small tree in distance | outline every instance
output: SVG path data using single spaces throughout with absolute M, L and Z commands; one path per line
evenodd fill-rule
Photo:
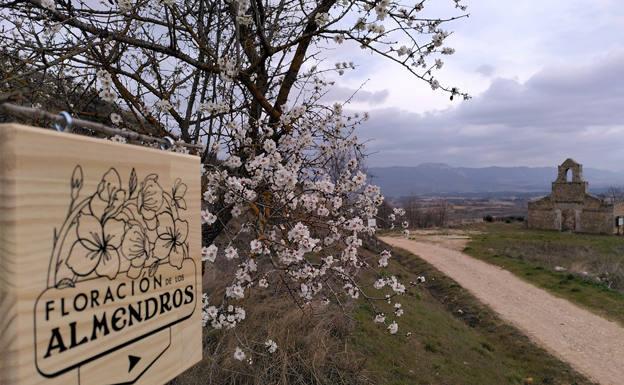
M 283 286 L 299 306 L 340 301 L 342 297 L 374 299 L 365 292 L 357 276 L 361 268 L 385 268 L 390 253 L 382 253 L 378 261 L 366 261 L 357 255 L 363 236 L 374 232 L 366 226 L 366 219 L 374 217 L 383 198 L 378 187 L 367 184 L 361 165 L 364 152 L 354 130 L 368 118 L 368 113 L 348 113 L 341 102 L 328 107 L 321 102 L 336 76 L 358 68 L 358 64 L 342 60 L 328 65 L 329 45 L 353 44 L 395 63 L 436 90 L 448 93 L 450 97 L 468 97 L 456 88 L 442 85 L 433 74 L 443 66 L 442 57 L 455 51 L 443 43 L 450 33 L 443 29 L 446 23 L 467 16 L 461 0 L 448 0 L 458 13 L 444 18 L 423 17 L 427 0 L 406 4 L 393 0 L 148 0 L 107 2 L 60 0 L 3 0 L 0 12 L 0 43 L 15 65 L 2 80 L 4 86 L 37 73 L 63 80 L 57 99 L 68 100 L 63 94 L 93 95 L 89 98 L 74 98 L 63 108 L 78 116 L 84 116 L 91 97 L 110 103 L 116 111 L 105 117 L 111 124 L 161 137 L 170 136 L 184 142 L 203 144 L 204 184 L 203 199 L 204 259 L 212 263 L 220 259 L 238 261 L 238 267 L 222 298 L 205 297 L 204 322 L 214 328 L 232 328 L 246 316 L 239 302 L 252 287 Z M 378 297 L 387 301 L 406 290 L 396 277 L 380 276 L 373 286 L 384 293 Z M 385 317 L 375 317 L 394 334 L 398 323 Z M 212 242 L 221 234 L 230 243 L 220 250 Z M 241 245 L 240 234 L 247 234 L 252 240 Z
M 616 203 L 623 202 L 624 200 L 624 188 L 621 187 L 611 186 L 607 189 L 605 196 L 611 203 Z

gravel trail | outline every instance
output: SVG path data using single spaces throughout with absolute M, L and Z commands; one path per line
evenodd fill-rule
M 428 243 L 392 237 L 380 237 L 384 242 L 417 255 L 451 278 L 497 312 L 500 317 L 520 329 L 535 342 L 592 380 L 604 385 L 624 385 L 624 328 L 618 324 L 604 319 L 563 299 L 557 297 L 518 278 L 508 271 L 473 258 L 464 253 Z

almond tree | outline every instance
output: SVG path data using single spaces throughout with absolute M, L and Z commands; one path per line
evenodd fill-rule
M 362 267 L 384 268 L 391 254 L 384 252 L 378 261 L 366 261 L 358 255 L 363 236 L 374 231 L 366 226 L 366 220 L 375 216 L 383 198 L 378 187 L 366 184 L 366 175 L 359 169 L 364 149 L 353 131 L 369 116 L 364 113 L 347 113 L 342 102 L 327 107 L 321 100 L 338 76 L 358 68 L 354 62 L 326 63 L 332 51 L 327 47 L 354 44 L 400 66 L 439 92 L 447 92 L 450 97 L 468 97 L 456 88 L 442 85 L 433 74 L 443 65 L 442 57 L 455 52 L 443 43 L 449 35 L 444 25 L 465 15 L 461 0 L 448 0 L 458 13 L 445 18 L 423 17 L 427 0 L 405 3 L 395 0 L 126 0 L 99 2 L 90 0 L 0 0 L 0 43 L 13 62 L 21 62 L 1 80 L 6 85 L 17 79 L 44 74 L 65 81 L 57 96 L 80 94 L 86 97 L 72 99 L 65 109 L 77 116 L 85 116 L 84 107 L 93 97 L 111 104 L 117 111 L 105 117 L 113 125 L 183 142 L 203 144 L 204 183 L 202 220 L 204 225 L 204 261 L 217 262 L 221 259 L 240 263 L 222 298 L 205 295 L 204 322 L 215 328 L 232 328 L 246 316 L 239 302 L 254 287 L 283 286 L 301 308 L 346 297 L 374 299 L 363 290 L 357 274 Z M 378 278 L 373 287 L 383 291 L 379 298 L 389 300 L 406 289 L 395 277 Z M 379 314 L 374 320 L 387 324 L 390 333 L 397 333 L 397 323 Z M 218 235 L 230 243 L 220 251 L 213 243 Z M 399 303 L 395 316 L 403 314 Z M 241 245 L 246 236 L 252 241 Z

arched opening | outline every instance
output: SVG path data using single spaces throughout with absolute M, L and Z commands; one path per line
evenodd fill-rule
M 567 169 L 565 174 L 566 176 L 566 182 L 572 182 L 573 178 L 573 173 L 572 169 Z

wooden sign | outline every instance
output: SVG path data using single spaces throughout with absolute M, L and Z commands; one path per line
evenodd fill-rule
M 201 310 L 200 166 L 198 157 L 184 155 L 14 124 L 0 126 L 0 384 L 55 384 L 70 385 L 163 384 L 200 360 L 202 351 Z

